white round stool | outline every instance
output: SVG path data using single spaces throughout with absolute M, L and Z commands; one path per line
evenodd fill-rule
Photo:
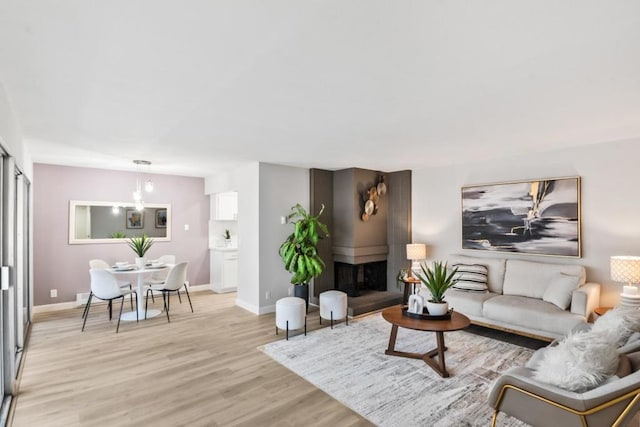
M 320 311 L 320 324 L 323 318 L 331 321 L 331 328 L 333 328 L 333 321 L 335 320 L 346 319 L 346 324 L 348 325 L 347 307 L 348 303 L 347 293 L 336 290 L 324 291 L 319 295 Z
M 288 334 L 289 330 L 294 330 L 304 328 L 304 333 L 306 337 L 306 304 L 304 299 L 296 297 L 286 297 L 279 299 L 276 303 L 276 336 L 278 333 L 278 328 L 286 330 L 286 338 L 288 341 Z

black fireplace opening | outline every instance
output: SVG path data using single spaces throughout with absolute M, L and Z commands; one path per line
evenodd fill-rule
M 383 291 L 387 290 L 387 260 L 357 264 L 353 264 L 338 262 L 334 262 L 335 280 L 335 289 L 346 292 L 349 297 L 356 297 L 360 295 L 360 291 L 366 290 Z

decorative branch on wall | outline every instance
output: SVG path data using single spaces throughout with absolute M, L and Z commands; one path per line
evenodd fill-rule
M 572 257 L 581 257 L 580 212 L 580 177 L 549 179 L 468 186 L 462 187 L 462 249 L 471 249 Z
M 378 205 L 380 198 L 386 194 L 387 190 L 386 185 L 384 181 L 384 175 L 380 175 L 378 178 L 378 181 L 377 185 L 370 187 L 367 191 L 363 193 L 363 202 L 364 200 L 363 211 L 361 217 L 362 221 L 368 221 L 371 216 L 377 214 L 378 210 Z

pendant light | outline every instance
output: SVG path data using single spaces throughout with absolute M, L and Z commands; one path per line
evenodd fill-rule
M 133 193 L 133 198 L 135 205 L 136 210 L 141 211 L 144 209 L 144 203 L 142 193 L 141 165 L 146 165 L 150 168 L 151 162 L 146 160 L 133 160 L 134 164 L 136 164 L 136 187 Z M 152 179 L 147 179 L 144 183 L 144 187 L 146 192 L 152 192 L 154 187 Z

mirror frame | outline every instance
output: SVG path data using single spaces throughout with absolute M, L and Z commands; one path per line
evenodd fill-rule
M 87 201 L 69 200 L 69 221 L 68 225 L 69 229 L 69 244 L 85 244 L 124 243 L 128 242 L 128 238 L 106 238 L 84 239 L 77 239 L 75 236 L 75 222 L 76 216 L 75 214 L 77 206 L 106 206 L 111 207 L 116 205 L 122 208 L 135 207 L 134 203 L 130 202 L 115 202 L 93 201 Z M 171 241 L 171 204 L 149 203 L 145 203 L 145 208 L 167 209 L 167 215 L 168 219 L 166 229 L 166 237 L 154 237 L 153 241 L 164 242 Z

